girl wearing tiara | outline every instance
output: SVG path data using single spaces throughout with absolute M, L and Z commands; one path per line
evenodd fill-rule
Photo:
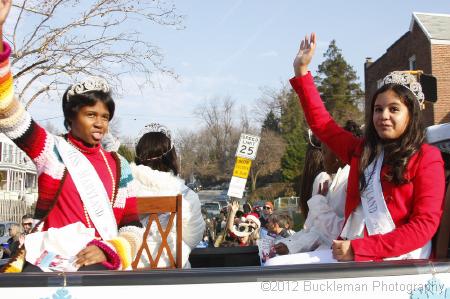
M 10 71 L 9 57 L 12 48 L 4 41 L 0 46 L 0 131 L 6 135 L 33 160 L 37 167 L 39 196 L 36 205 L 35 218 L 40 220 L 40 232 L 26 235 L 25 244 L 26 254 L 23 249 L 3 270 L 7 272 L 30 271 L 76 271 L 79 267 L 83 270 L 106 269 L 127 269 L 132 258 L 130 249 L 132 241 L 139 240 L 139 229 L 135 226 L 141 226 L 137 214 L 135 197 L 130 188 L 132 178 L 129 164 L 117 154 L 107 152 L 101 147 L 100 143 L 114 114 L 115 107 L 108 84 L 103 78 L 92 77 L 72 85 L 66 91 L 63 97 L 62 104 L 64 115 L 64 123 L 69 132 L 63 137 L 53 135 L 37 124 L 14 96 L 13 77 Z M 0 31 L 11 8 L 11 0 L 0 1 Z
M 188 260 L 191 250 L 196 247 L 202 239 L 205 228 L 205 224 L 201 212 L 201 205 L 198 195 L 184 184 L 184 180 L 179 177 L 179 168 L 177 156 L 170 132 L 165 126 L 155 123 L 151 123 L 144 128 L 140 133 L 135 150 L 136 154 L 135 163 L 131 164 L 132 173 L 135 179 L 138 196 L 168 196 L 182 194 L 182 263 L 184 267 L 189 267 Z M 155 224 L 147 240 L 148 244 L 153 256 L 155 256 L 155 252 L 159 247 L 161 239 Z M 174 223 L 173 228 L 168 237 L 168 242 L 172 252 L 176 254 L 176 232 Z M 157 267 L 164 267 L 169 266 L 169 260 L 164 250 Z M 159 215 L 161 223 L 164 228 L 168 221 L 167 215 Z M 140 266 L 149 266 L 149 263 L 143 255 Z M 145 228 L 147 224 L 148 219 L 142 219 Z
M 325 145 L 321 143 L 321 149 L 323 160 L 324 172 L 319 173 L 314 181 L 312 195 L 307 202 L 309 210 L 302 230 L 284 239 L 278 240 L 275 249 L 278 255 L 291 254 L 315 250 L 330 248 L 332 241 L 338 237 L 342 229 L 344 218 L 344 210 L 346 195 L 347 184 L 350 167 L 341 162 L 335 154 Z M 359 137 L 363 134 L 355 122 L 348 120 L 343 128 L 347 131 L 350 132 L 355 136 Z
M 314 32 L 310 38 L 306 37 L 301 43 L 300 49 L 294 61 L 295 77 L 289 81 L 299 96 L 307 121 L 314 134 L 334 152 L 344 162 L 350 165 L 345 210 L 345 223 L 339 239 L 332 242 L 332 256 L 339 261 L 373 261 L 391 259 L 428 259 L 431 253 L 431 240 L 439 225 L 444 195 L 444 171 L 443 162 L 438 149 L 424 142 L 424 131 L 421 124 L 420 111 L 424 98 L 420 84 L 409 74 L 394 72 L 385 77 L 382 85 L 376 92 L 369 107 L 369 116 L 366 120 L 364 137 L 360 139 L 338 126 L 327 111 L 314 84 L 313 78 L 308 70 L 316 45 L 316 38 Z

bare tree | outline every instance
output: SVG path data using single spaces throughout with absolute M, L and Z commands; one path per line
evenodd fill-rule
M 261 88 L 261 96 L 256 100 L 254 105 L 252 111 L 255 116 L 256 120 L 261 124 L 263 123 L 268 113 L 271 111 L 275 114 L 276 117 L 280 117 L 283 109 L 285 108 L 290 90 L 290 88 L 286 84 L 282 84 L 280 89 L 268 88 Z
M 44 126 L 47 131 L 55 135 L 61 135 L 64 133 L 60 131 L 59 131 L 56 126 L 54 126 L 51 122 L 47 122 Z
M 197 159 L 200 148 L 198 142 L 198 137 L 195 133 L 187 131 L 177 131 L 177 138 L 175 142 L 177 154 L 179 159 L 180 173 L 181 177 L 188 181 L 192 175 L 194 175 L 198 171 L 196 163 L 197 163 Z
M 240 112 L 236 112 L 235 105 L 231 98 L 227 97 L 223 98 L 214 98 L 207 101 L 203 105 L 196 108 L 193 114 L 201 120 L 201 124 L 194 132 L 184 131 L 178 131 L 177 151 L 181 157 L 181 173 L 184 178 L 188 179 L 193 175 L 201 179 L 205 179 L 210 182 L 222 181 L 231 177 L 232 169 L 234 165 L 235 154 L 241 132 L 254 133 L 256 130 L 251 126 L 245 109 L 241 107 Z M 239 122 L 234 120 L 239 119 Z
M 247 106 L 242 105 L 240 111 L 240 131 L 245 133 L 258 135 L 259 133 L 257 132 L 260 130 L 255 127 L 255 119 L 250 119 Z
M 113 136 L 118 137 L 120 133 L 120 131 L 121 119 L 117 116 L 110 121 L 109 126 L 108 128 L 110 132 Z
M 131 72 L 143 78 L 141 84 L 149 84 L 151 75 L 155 70 L 174 74 L 162 64 L 163 55 L 157 46 L 144 39 L 141 30 L 152 24 L 182 28 L 181 24 L 183 17 L 177 14 L 174 6 L 159 0 L 42 0 L 17 0 L 13 5 L 11 30 L 5 30 L 6 37 L 12 44 L 13 52 L 11 63 L 15 76 L 18 97 L 28 107 L 41 96 L 57 91 L 64 90 L 78 75 L 101 75 L 115 86 L 120 88 L 122 76 Z
M 230 157 L 232 157 L 233 151 L 233 144 L 236 148 L 235 142 L 238 135 L 237 131 L 233 124 L 234 104 L 233 100 L 229 97 L 226 97 L 221 99 L 216 98 L 208 101 L 196 110 L 195 115 L 204 122 L 205 125 L 212 142 L 212 151 L 210 152 L 211 158 L 219 163 L 220 172 L 230 171 Z
M 228 168 L 226 172 L 222 170 L 223 165 L 222 160 L 217 159 L 216 148 L 214 145 L 214 139 L 209 130 L 205 126 L 195 132 L 185 131 L 179 131 L 177 134 L 178 137 L 176 142 L 177 152 L 181 162 L 181 176 L 188 181 L 193 176 L 199 178 L 206 178 L 214 180 L 219 180 L 229 174 L 226 173 L 232 171 Z
M 129 136 L 122 136 L 119 138 L 121 145 L 122 145 L 127 147 L 130 151 L 134 152 L 135 150 L 136 142 L 135 138 L 133 138 Z M 113 133 L 113 136 L 117 137 L 120 135 L 114 135 Z
M 267 175 L 272 173 L 280 169 L 281 165 L 281 158 L 283 155 L 285 150 L 286 144 L 283 138 L 278 134 L 270 130 L 262 130 L 260 144 L 258 148 L 258 152 L 255 160 L 253 161 L 250 173 L 251 180 L 252 186 L 252 192 L 256 189 L 257 180 L 259 176 L 263 175 Z

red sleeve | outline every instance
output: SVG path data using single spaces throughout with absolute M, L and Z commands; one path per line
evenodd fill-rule
M 5 61 L 8 60 L 11 54 L 11 48 L 7 42 L 3 41 L 2 40 L 3 48 L 3 52 L 0 52 L 0 63 Z
M 142 227 L 142 225 L 140 221 L 138 216 L 137 205 L 137 201 L 135 196 L 127 197 L 122 217 L 120 222 L 118 226 L 119 230 L 121 227 L 128 226 L 135 226 Z
M 386 234 L 369 236 L 351 241 L 351 245 L 355 255 L 355 261 L 379 260 L 389 257 L 395 257 L 407 253 L 424 246 L 427 242 L 431 240 L 439 225 L 443 207 L 443 202 L 445 190 L 445 180 L 443 163 L 440 152 L 432 146 L 424 145 L 421 150 L 422 157 L 417 161 L 418 165 L 415 177 L 412 180 L 414 190 L 413 195 L 413 205 L 408 222 L 399 226 L 391 232 Z
M 307 75 L 290 79 L 290 83 L 298 95 L 308 124 L 315 135 L 323 142 L 346 164 L 350 164 L 351 157 L 354 153 L 356 148 L 361 142 L 361 140 L 339 126 L 332 118 L 326 109 L 321 99 L 310 72 Z

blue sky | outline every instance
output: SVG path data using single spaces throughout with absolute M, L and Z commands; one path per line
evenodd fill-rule
M 201 0 L 180 0 L 173 1 L 179 13 L 185 15 L 184 30 L 152 25 L 142 28 L 147 39 L 160 47 L 165 56 L 164 64 L 178 73 L 178 80 L 159 74 L 154 75 L 155 86 L 149 86 L 139 93 L 132 85 L 125 83 L 125 94 L 116 96 L 117 106 L 116 115 L 120 120 L 120 131 L 122 136 L 135 136 L 145 124 L 154 121 L 163 123 L 173 130 L 198 128 L 200 121 L 193 116 L 193 110 L 208 99 L 230 96 L 236 103 L 236 121 L 238 121 L 239 106 L 244 105 L 251 109 L 256 99 L 261 96 L 261 88 L 280 88 L 292 75 L 292 61 L 297 51 L 300 39 L 306 34 L 315 31 L 318 37 L 318 47 L 312 67 L 313 72 L 322 60 L 322 56 L 331 40 L 335 39 L 345 58 L 356 70 L 361 80 L 364 76 L 363 65 L 366 57 L 379 58 L 393 42 L 408 31 L 413 12 L 450 13 L 450 4 L 448 0 L 426 1 L 422 0 L 334 1 L 310 1 L 290 0 L 278 1 L 256 0 L 211 1 Z M 58 118 L 59 102 L 42 101 L 33 105 L 30 110 L 35 119 L 62 127 L 62 118 Z M 51 116 L 48 111 L 55 111 Z M 130 82 L 136 79 L 131 76 Z M 44 120 L 51 117 L 56 117 L 50 120 Z

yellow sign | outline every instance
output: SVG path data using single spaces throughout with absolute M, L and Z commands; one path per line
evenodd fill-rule
M 246 179 L 248 176 L 250 171 L 252 160 L 246 158 L 238 157 L 237 156 L 235 166 L 233 172 L 233 176 L 234 176 Z

